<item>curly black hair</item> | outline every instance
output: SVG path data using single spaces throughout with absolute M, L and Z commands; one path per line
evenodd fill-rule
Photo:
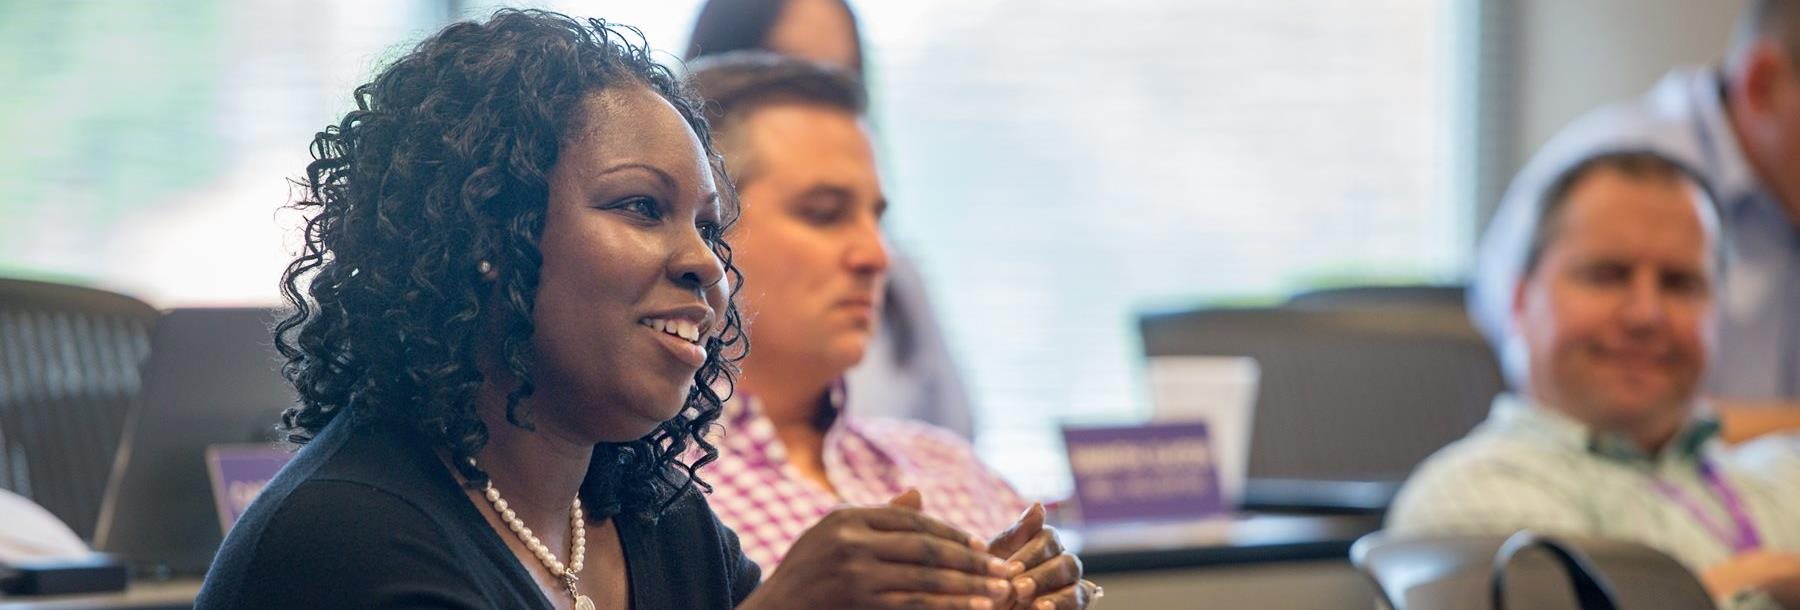
M 586 97 L 610 86 L 646 86 L 670 102 L 697 135 L 718 177 L 726 176 L 699 106 L 685 82 L 651 58 L 642 34 L 634 28 L 543 11 L 504 9 L 484 22 L 456 22 L 427 39 L 354 91 L 356 109 L 315 136 L 296 209 L 308 214 L 301 253 L 284 271 L 280 288 L 293 311 L 275 326 L 276 347 L 286 360 L 282 372 L 298 391 L 299 405 L 283 413 L 281 427 L 293 443 L 306 443 L 339 415 L 403 427 L 448 450 L 456 468 L 473 487 L 488 479 L 473 459 L 488 441 L 488 427 L 477 417 L 474 397 L 485 380 L 475 360 L 486 317 L 499 316 L 504 330 L 500 358 L 520 384 L 509 392 L 505 415 L 510 425 L 532 426 L 520 403 L 533 393 L 532 318 L 551 169 Z M 743 280 L 719 231 L 705 236 L 727 271 L 733 292 L 720 334 L 708 341 L 707 356 L 679 414 L 638 441 L 597 445 L 580 493 L 594 518 L 633 514 L 652 519 L 691 488 L 710 489 L 696 472 L 718 454 L 703 434 L 717 419 L 747 345 L 734 295 Z M 476 268 L 487 260 L 500 277 L 489 282 Z M 699 449 L 697 459 L 684 461 L 691 444 Z

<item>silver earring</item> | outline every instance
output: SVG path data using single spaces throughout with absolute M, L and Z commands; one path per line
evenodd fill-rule
M 486 260 L 479 260 L 477 266 L 477 270 L 479 274 L 485 277 L 493 274 L 494 269 L 492 264 Z

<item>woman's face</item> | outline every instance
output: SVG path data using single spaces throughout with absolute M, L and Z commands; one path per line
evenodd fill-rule
M 774 104 L 754 110 L 739 126 L 750 151 L 750 170 L 739 185 L 743 214 L 733 233 L 734 258 L 747 277 L 743 303 L 748 315 L 752 349 L 745 363 L 747 384 L 757 384 L 756 370 L 803 379 L 835 377 L 860 360 L 876 327 L 888 260 L 878 221 L 886 207 L 867 134 L 861 122 L 849 112 L 810 104 Z
M 536 391 L 530 401 L 534 418 L 576 438 L 616 442 L 638 439 L 678 412 L 706 355 L 702 346 L 721 324 L 727 305 L 723 266 L 703 237 L 721 224 L 721 204 L 702 145 L 680 114 L 658 94 L 643 86 L 610 87 L 588 98 L 549 175 L 549 195 L 540 247 L 542 259 L 533 315 Z

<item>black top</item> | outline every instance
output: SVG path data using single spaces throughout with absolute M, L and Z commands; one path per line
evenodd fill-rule
M 529 574 L 464 493 L 454 477 L 421 437 L 387 427 L 355 423 L 341 416 L 314 439 L 265 488 L 228 535 L 195 602 L 196 609 L 434 608 L 550 609 L 550 605 Z M 718 521 L 699 492 L 688 492 L 656 521 L 628 516 L 614 518 L 627 564 L 631 606 L 640 610 L 730 608 L 747 597 L 760 581 L 760 568 L 741 552 L 736 534 Z

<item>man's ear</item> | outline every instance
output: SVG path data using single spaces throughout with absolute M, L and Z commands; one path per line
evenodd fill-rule
M 1781 88 L 1800 76 L 1795 73 L 1795 67 L 1786 50 L 1778 41 L 1765 37 L 1754 42 L 1742 58 L 1735 80 L 1730 85 L 1732 95 L 1738 98 L 1753 115 L 1761 116 L 1771 112 L 1776 105 L 1776 97 L 1780 92 Z
M 1522 327 L 1522 317 L 1524 312 L 1527 288 L 1531 272 L 1527 271 L 1520 275 L 1513 285 L 1510 312 L 1512 323 L 1513 332 L 1517 333 Z

